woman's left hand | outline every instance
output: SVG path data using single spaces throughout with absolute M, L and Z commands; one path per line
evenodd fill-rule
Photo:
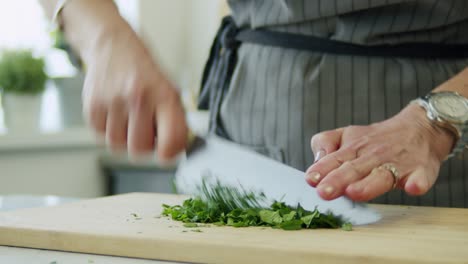
M 428 119 L 424 110 L 416 104 L 410 104 L 397 115 L 384 121 L 366 126 L 350 126 L 320 133 L 314 136 L 311 141 L 312 149 L 316 157 L 316 161 L 306 172 L 306 180 L 311 186 L 316 187 L 320 196 L 326 200 L 331 200 L 344 195 L 355 201 L 367 201 L 379 196 L 391 190 L 396 180 L 389 169 L 376 169 L 385 164 L 390 164 L 396 168 L 399 174 L 399 178 L 396 182 L 396 187 L 403 189 L 410 195 L 421 195 L 426 193 L 433 185 L 438 177 L 440 166 L 450 152 L 455 138 L 449 132 L 432 125 Z

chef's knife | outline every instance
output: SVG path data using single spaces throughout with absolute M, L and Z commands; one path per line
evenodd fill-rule
M 196 195 L 203 180 L 207 181 L 219 181 L 220 184 L 253 191 L 263 192 L 268 199 L 275 200 L 280 200 L 291 206 L 296 206 L 299 202 L 305 209 L 313 210 L 317 207 L 322 212 L 330 211 L 336 215 L 340 215 L 346 220 L 355 225 L 369 224 L 377 221 L 381 218 L 380 214 L 365 204 L 353 202 L 344 196 L 331 201 L 326 201 L 320 198 L 315 188 L 310 187 L 305 181 L 303 172 L 266 157 L 239 145 L 216 136 L 212 135 L 205 138 L 195 136 L 185 158 L 181 161 L 176 172 L 176 188 L 179 193 Z

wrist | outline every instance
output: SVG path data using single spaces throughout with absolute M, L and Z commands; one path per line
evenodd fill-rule
M 98 1 L 92 0 L 74 0 L 67 3 L 61 11 L 60 16 L 67 40 L 73 48 L 82 58 L 86 62 L 91 52 L 98 47 L 100 42 L 114 34 L 119 30 L 123 30 L 127 28 L 131 31 L 131 29 L 120 15 L 116 5 L 110 0 L 102 0 Z
M 432 121 L 428 118 L 425 110 L 420 106 L 416 104 L 410 104 L 402 110 L 399 115 L 401 115 L 409 124 L 413 124 L 420 134 L 423 139 L 427 141 L 430 147 L 431 151 L 435 154 L 437 158 L 440 162 L 444 161 L 451 152 L 456 141 L 456 136 L 452 132 L 447 129 L 438 126 L 432 123 Z
M 91 64 L 93 60 L 94 60 L 100 57 L 100 55 L 107 54 L 113 50 L 115 45 L 124 42 L 128 44 L 129 41 L 136 38 L 136 34 L 132 30 L 128 24 L 122 24 L 118 22 L 114 24 L 102 25 L 91 34 L 89 39 L 81 46 L 80 50 L 80 54 L 83 59 L 87 64 Z

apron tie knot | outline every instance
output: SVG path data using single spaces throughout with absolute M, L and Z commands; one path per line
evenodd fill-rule
M 235 50 L 236 49 L 240 46 L 241 42 L 236 39 L 237 33 L 238 35 L 239 30 L 232 19 L 230 18 L 231 21 L 227 21 L 227 22 L 224 29 L 221 33 L 220 40 L 221 44 L 224 49 L 231 49 Z
M 237 60 L 237 50 L 242 43 L 235 38 L 240 31 L 232 17 L 228 16 L 222 20 L 221 26 L 216 35 L 216 37 L 210 50 L 210 55 L 203 72 L 201 89 L 198 100 L 198 108 L 204 110 L 210 110 L 210 133 L 214 133 L 222 137 L 229 139 L 229 137 L 220 118 L 220 111 L 223 100 L 229 88 L 231 77 L 234 71 Z

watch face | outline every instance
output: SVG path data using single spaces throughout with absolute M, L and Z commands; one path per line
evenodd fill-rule
M 450 121 L 458 123 L 462 123 L 468 120 L 468 100 L 461 96 L 455 94 L 449 93 L 441 93 L 434 95 L 431 99 L 431 103 L 435 110 L 440 114 L 442 118 L 447 119 Z

